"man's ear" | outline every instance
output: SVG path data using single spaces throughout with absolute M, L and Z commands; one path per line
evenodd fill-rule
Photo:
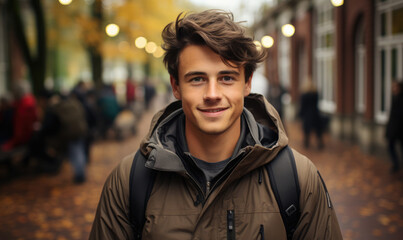
M 251 91 L 251 86 L 252 82 L 253 72 L 248 79 L 245 84 L 244 91 L 244 95 L 245 97 L 249 95 Z
M 174 97 L 179 100 L 181 100 L 181 96 L 179 86 L 179 81 L 177 81 L 171 74 L 170 77 L 170 82 L 173 92 Z

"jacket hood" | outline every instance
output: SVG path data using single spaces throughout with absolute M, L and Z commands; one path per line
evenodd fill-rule
M 288 139 L 285 133 L 283 125 L 277 112 L 274 108 L 262 95 L 256 94 L 251 94 L 245 98 L 243 116 L 245 120 L 248 133 L 248 137 L 245 140 L 248 146 L 241 149 L 237 155 L 242 154 L 250 157 L 245 157 L 240 163 L 243 167 L 244 172 L 246 167 L 252 170 L 261 166 L 272 160 L 283 147 L 287 145 Z M 140 146 L 142 153 L 147 157 L 146 166 L 159 171 L 171 171 L 185 174 L 186 170 L 184 165 L 180 157 L 177 153 L 180 148 L 180 134 L 177 133 L 184 130 L 184 124 L 177 124 L 184 121 L 184 116 L 181 101 L 177 101 L 170 104 L 164 109 L 155 114 L 152 120 L 149 132 L 143 140 Z

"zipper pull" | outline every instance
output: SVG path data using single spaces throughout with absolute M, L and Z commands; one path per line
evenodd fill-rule
M 227 240 L 235 240 L 235 223 L 234 210 L 227 210 Z
M 262 225 L 260 225 L 259 236 L 260 234 L 261 240 L 264 240 L 264 226 Z

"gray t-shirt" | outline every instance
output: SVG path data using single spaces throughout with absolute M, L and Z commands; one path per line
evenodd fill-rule
M 212 163 L 204 161 L 192 156 L 192 158 L 195 162 L 198 167 L 202 170 L 206 178 L 206 181 L 209 182 L 216 176 L 224 169 L 231 158 L 221 161 Z

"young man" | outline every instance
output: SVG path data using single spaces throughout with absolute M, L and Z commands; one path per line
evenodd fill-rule
M 162 33 L 165 51 L 164 61 L 169 71 L 174 96 L 180 101 L 173 103 L 155 115 L 149 133 L 141 143 L 140 150 L 146 160 L 144 165 L 157 173 L 147 205 L 141 239 L 287 239 L 287 235 L 265 165 L 273 160 L 288 142 L 282 123 L 273 107 L 261 95 L 250 95 L 252 76 L 257 64 L 264 59 L 264 53 L 257 51 L 252 39 L 245 36 L 243 28 L 233 21 L 232 14 L 214 10 L 177 17 L 176 22 L 168 24 Z M 337 219 L 324 185 L 316 169 L 308 159 L 294 150 L 300 188 L 300 216 L 292 239 L 342 239 Z M 135 239 L 134 231 L 130 216 L 130 173 L 133 161 L 133 155 L 123 160 L 106 181 L 89 239 Z

